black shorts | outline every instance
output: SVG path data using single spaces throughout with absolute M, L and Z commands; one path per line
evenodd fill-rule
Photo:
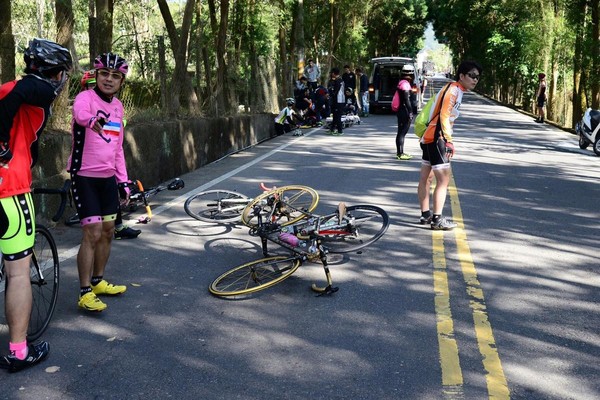
M 545 96 L 539 96 L 537 99 L 537 107 L 542 108 L 545 106 L 546 98 Z
M 86 225 L 92 223 L 98 223 L 115 220 L 119 207 L 118 185 L 115 177 L 105 178 L 97 178 L 74 175 L 72 178 L 72 192 L 74 201 L 81 225 Z
M 419 143 L 423 153 L 422 159 L 424 164 L 430 165 L 434 169 L 442 169 L 450 167 L 450 160 L 447 155 L 445 143 L 443 139 L 441 139 L 428 144 Z

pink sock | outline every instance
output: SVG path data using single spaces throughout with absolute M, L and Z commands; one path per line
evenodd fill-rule
M 28 342 L 24 341 L 19 343 L 15 343 L 9 342 L 9 347 L 10 353 L 14 355 L 17 359 L 22 360 L 23 360 L 27 357 L 28 353 L 28 348 L 27 343 Z

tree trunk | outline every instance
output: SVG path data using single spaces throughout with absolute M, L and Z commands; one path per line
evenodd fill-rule
M 220 3 L 220 16 L 217 27 L 216 8 L 213 0 L 209 0 L 209 7 L 211 14 L 211 24 L 213 31 L 218 28 L 218 32 L 214 35 L 215 39 L 217 69 L 216 86 L 214 92 L 215 97 L 217 101 L 217 116 L 220 116 L 230 111 L 231 107 L 230 99 L 228 69 L 226 59 L 226 41 L 228 25 L 229 5 L 229 0 L 222 0 Z
M 56 0 L 55 4 L 56 14 L 57 38 L 57 43 L 69 49 L 71 53 L 73 61 L 73 70 L 79 70 L 77 54 L 76 56 L 75 47 L 73 39 L 74 23 L 74 17 L 71 0 Z M 69 100 L 69 81 L 67 81 L 65 87 L 58 97 L 54 102 L 54 112 L 49 122 L 50 127 L 58 129 L 68 126 L 65 122 L 70 120 L 70 112 L 68 104 Z
M 582 81 L 583 55 L 584 48 L 583 44 L 584 40 L 584 36 L 586 28 L 585 19 L 587 8 L 586 0 L 580 0 L 578 4 L 580 23 L 576 23 L 574 28 L 576 33 L 574 54 L 573 67 L 573 112 L 572 116 L 573 124 L 581 119 L 583 106 L 583 88 Z
M 295 43 L 297 58 L 297 64 L 298 72 L 297 77 L 299 78 L 303 75 L 304 71 L 305 63 L 305 51 L 304 28 L 304 11 L 303 0 L 298 0 L 296 11 L 295 39 Z
M 96 0 L 96 28 L 97 52 L 100 54 L 112 51 L 113 37 L 112 30 L 113 32 L 113 12 L 114 0 Z
M 74 28 L 74 15 L 71 0 L 55 0 L 56 14 L 57 36 L 57 43 L 69 49 L 71 53 L 73 61 L 73 70 L 80 70 L 75 45 L 73 38 Z
M 211 76 L 211 71 L 208 50 L 206 46 L 207 42 L 203 29 L 201 9 L 201 0 L 196 1 L 196 31 L 195 36 L 196 38 L 195 42 L 196 46 L 196 66 L 197 88 L 197 96 L 207 102 L 207 109 L 211 110 L 211 99 L 209 87 L 210 89 L 212 87 Z M 205 87 L 206 89 L 202 92 L 200 83 L 202 75 L 202 70 L 204 70 Z
M 0 84 L 13 80 L 15 77 L 15 40 L 12 32 L 11 9 L 11 0 L 0 0 Z
M 592 66 L 591 71 L 594 71 L 590 77 L 591 81 L 591 106 L 595 109 L 600 109 L 600 4 L 599 6 L 600 0 L 592 0 L 591 3 L 592 27 L 591 50 L 591 54 Z
M 167 102 L 169 115 L 176 116 L 179 111 L 181 100 L 183 100 L 184 106 L 190 111 L 197 109 L 197 99 L 193 90 L 191 80 L 187 73 L 188 49 L 188 43 L 195 6 L 195 0 L 187 0 L 181 30 L 181 36 L 178 35 L 166 0 L 158 0 L 160 10 L 168 32 L 175 59 L 175 68 L 170 86 L 169 97 Z
M 162 17 L 165 24 L 173 53 L 175 56 L 178 52 L 179 38 L 176 27 L 173 20 L 169 7 L 166 0 L 157 0 Z
M 89 42 L 89 50 L 90 64 L 90 68 L 93 67 L 95 57 L 99 54 L 98 50 L 97 29 L 96 9 L 95 4 L 95 0 L 89 0 L 88 30 Z
M 140 61 L 139 70 L 141 71 L 141 75 L 144 80 L 147 76 L 146 71 L 146 65 L 144 56 L 142 53 L 142 48 L 140 45 L 138 26 L 135 16 L 136 15 L 132 15 L 131 20 L 132 27 L 134 31 L 134 49 L 137 54 Z
M 161 109 L 168 109 L 168 105 L 170 100 L 168 96 L 167 83 L 166 58 L 166 52 L 164 36 L 159 36 L 157 45 L 158 49 L 159 71 L 160 92 L 161 96 Z

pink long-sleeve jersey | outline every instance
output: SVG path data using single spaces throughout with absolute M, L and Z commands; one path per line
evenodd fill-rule
M 84 90 L 76 96 L 73 107 L 72 134 L 73 132 L 72 150 L 66 169 L 73 174 L 90 177 L 106 178 L 115 175 L 119 183 L 128 181 L 123 149 L 124 126 L 123 121 L 124 112 L 122 103 L 115 97 L 111 99 L 101 96 L 94 90 Z M 97 133 L 90 128 L 99 119 L 106 121 L 102 133 Z

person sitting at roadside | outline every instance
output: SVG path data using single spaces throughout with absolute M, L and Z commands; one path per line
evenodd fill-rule
M 358 104 L 356 96 L 352 87 L 347 87 L 345 90 L 345 99 L 346 97 L 344 114 L 349 115 L 347 114 L 356 115 L 358 114 Z
M 287 107 L 283 108 L 275 119 L 275 131 L 277 136 L 282 135 L 295 129 L 303 122 L 294 109 L 295 101 L 293 98 L 287 98 L 286 101 Z

